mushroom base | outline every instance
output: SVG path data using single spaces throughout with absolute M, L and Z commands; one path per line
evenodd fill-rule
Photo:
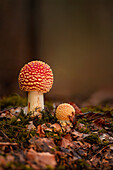
M 37 91 L 29 91 L 28 94 L 28 112 L 32 111 L 36 111 L 35 110 L 37 107 L 38 111 L 42 111 L 44 108 L 44 104 L 43 93 L 41 93 Z
M 72 123 L 68 120 L 58 120 L 62 126 L 65 126 L 70 125 L 70 127 L 72 127 Z

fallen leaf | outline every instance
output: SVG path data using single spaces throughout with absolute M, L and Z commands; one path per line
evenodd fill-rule
M 64 136 L 64 138 L 72 142 L 72 139 L 71 134 L 68 134 Z
M 52 167 L 53 168 L 55 168 L 56 164 L 55 155 L 53 154 L 48 153 L 50 152 L 41 152 L 41 153 L 34 151 L 36 150 L 30 149 L 27 154 L 27 159 L 28 157 L 29 161 L 34 162 L 38 165 L 37 166 L 43 169 L 45 169 L 48 165 Z
M 40 137 L 45 137 L 45 133 L 42 127 L 41 126 L 40 124 L 37 128 L 37 133 L 38 133 Z
M 113 151 L 113 145 L 109 147 L 111 148 L 110 149 Z
M 84 142 L 85 147 L 87 148 L 91 148 L 91 144 L 86 142 Z
M 0 154 L 0 165 L 5 165 L 6 163 L 6 161 L 3 155 L 2 157 Z
M 86 157 L 87 155 L 87 151 L 86 153 L 83 149 L 79 149 L 78 152 L 79 155 L 82 156 Z
M 99 118 L 93 121 L 91 121 L 97 125 L 97 126 L 101 126 L 105 125 L 105 119 Z
M 109 165 L 109 161 L 105 159 L 103 159 L 102 162 L 105 168 L 106 166 L 106 169 Z
M 107 160 L 112 159 L 113 159 L 113 157 L 110 152 L 111 151 L 107 151 L 107 154 L 106 152 L 105 157 Z
M 100 158 L 95 158 L 92 162 L 93 166 L 95 167 L 99 164 L 101 164 Z
M 72 102 L 67 102 L 74 107 L 76 115 L 77 114 L 83 115 L 83 114 L 80 109 L 76 104 Z
M 25 156 L 23 152 L 21 151 L 22 152 L 18 152 L 14 153 L 15 157 L 17 157 L 20 161 L 21 162 L 25 162 Z M 25 154 L 26 154 L 26 153 L 25 152 Z
M 63 148 L 69 147 L 67 146 L 73 147 L 73 143 L 69 141 L 69 140 L 64 138 L 63 136 L 61 142 L 61 147 L 65 147 Z
M 48 131 L 52 132 L 52 129 L 47 127 L 47 125 L 45 123 L 41 125 L 41 126 L 44 131 Z
M 78 137 L 82 137 L 83 135 L 84 134 L 79 132 L 75 130 L 70 133 L 74 136 L 74 138 Z
M 38 138 L 34 137 L 29 140 L 29 141 L 31 144 L 31 148 L 37 148 L 37 150 L 43 152 L 41 151 L 45 152 L 48 152 L 53 153 L 54 149 L 55 151 L 56 144 L 55 146 L 54 142 L 52 138 Z
M 71 130 L 71 129 L 70 125 L 66 125 L 62 127 L 63 131 L 67 132 L 68 134 Z
M 52 127 L 56 130 L 54 131 L 58 131 L 62 132 L 61 126 L 57 123 L 55 123 L 50 126 L 52 129 Z
M 14 162 L 14 156 L 13 156 L 9 154 L 10 155 L 7 155 L 6 159 L 7 163 L 12 162 Z
M 30 121 L 28 126 L 27 127 L 28 130 L 32 130 L 36 129 L 36 128 L 33 123 L 33 121 Z

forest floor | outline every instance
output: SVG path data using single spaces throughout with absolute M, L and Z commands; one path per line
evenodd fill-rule
M 42 169 L 53 170 L 51 169 L 59 170 L 70 169 L 74 170 L 78 169 L 113 169 L 113 108 L 109 106 L 103 106 L 87 107 L 81 108 L 81 114 L 78 113 L 78 109 L 75 116 L 70 117 L 71 124 L 66 123 L 62 124 L 56 119 L 55 113 L 55 109 L 51 103 L 47 103 L 44 110 L 42 111 L 41 116 L 31 116 L 32 113 L 24 114 L 23 107 L 2 108 L 0 112 L 0 170 L 8 169 L 11 170 L 38 170 Z M 76 105 L 73 103 L 71 103 L 75 109 L 76 111 Z

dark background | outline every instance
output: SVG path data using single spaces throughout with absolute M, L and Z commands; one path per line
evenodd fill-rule
M 54 74 L 54 82 L 53 87 L 50 92 L 45 97 L 52 100 L 65 100 L 81 101 L 85 100 L 95 93 L 109 94 L 108 99 L 111 94 L 111 98 L 113 98 L 113 26 L 113 0 L 49 0 L 0 0 L 0 97 L 13 93 L 18 93 L 25 96 L 25 93 L 20 91 L 18 85 L 18 75 L 21 68 L 26 63 L 32 60 L 40 60 L 44 61 L 50 65 Z

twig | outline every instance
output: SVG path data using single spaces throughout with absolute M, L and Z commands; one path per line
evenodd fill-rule
M 100 113 L 95 113 L 88 118 L 86 119 L 90 121 L 98 118 L 102 116 L 104 116 Z
M 10 111 L 10 110 L 16 108 L 14 107 L 10 107 L 12 108 L 5 109 L 1 111 L 0 112 L 1 115 L 3 112 Z
M 18 144 L 16 143 L 4 142 L 0 142 L 0 146 L 5 146 L 9 145 L 10 146 L 18 146 Z
M 97 155 L 97 154 L 101 153 L 104 149 L 108 148 L 109 145 L 112 145 L 110 144 L 104 147 L 95 154 L 90 160 L 91 162 L 95 160 Z
M 0 131 L 5 138 L 10 142 L 10 140 L 6 134 L 1 130 Z

